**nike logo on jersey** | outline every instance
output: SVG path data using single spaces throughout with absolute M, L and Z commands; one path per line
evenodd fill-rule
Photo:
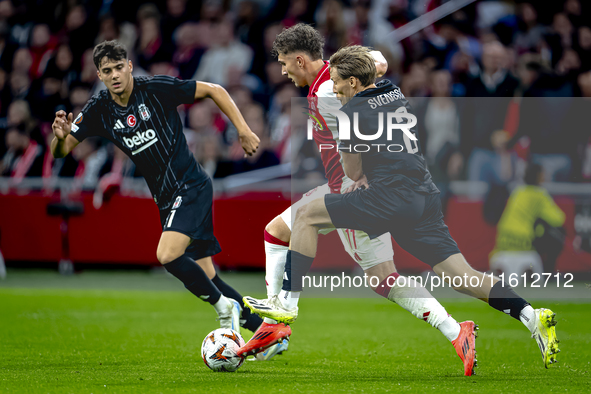
M 120 130 L 125 128 L 125 127 L 121 120 L 118 119 L 116 122 L 115 126 L 114 127 L 115 130 Z
M 154 144 L 158 141 L 154 130 L 150 129 L 144 132 L 139 131 L 134 134 L 131 138 L 123 137 L 123 141 L 128 148 L 132 149 L 136 147 L 140 147 L 138 149 L 131 151 L 132 155 L 136 155 L 150 146 Z

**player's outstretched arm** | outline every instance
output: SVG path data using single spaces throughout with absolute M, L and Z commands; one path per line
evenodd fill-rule
M 65 111 L 61 110 L 56 112 L 56 116 L 52 125 L 52 129 L 54 134 L 54 137 L 51 143 L 51 152 L 54 158 L 62 158 L 69 154 L 79 142 L 77 139 L 70 135 L 73 118 L 72 112 L 66 115 Z
M 377 77 L 381 77 L 386 73 L 388 68 L 388 64 L 387 61 L 383 55 L 380 51 L 375 51 L 375 50 L 370 52 L 375 61 L 376 68 L 377 72 Z
M 237 129 L 242 147 L 247 155 L 253 155 L 258 148 L 260 140 L 257 135 L 252 132 L 243 117 L 236 105 L 226 90 L 219 85 L 197 81 L 196 86 L 195 100 L 207 97 L 211 98 L 230 120 Z

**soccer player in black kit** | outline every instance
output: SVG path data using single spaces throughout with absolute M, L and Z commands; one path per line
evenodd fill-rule
M 259 139 L 250 129 L 226 90 L 218 85 L 160 75 L 152 77 L 132 77 L 133 66 L 123 45 L 116 41 L 104 41 L 94 48 L 93 58 L 99 78 L 107 88 L 91 98 L 77 117 L 58 110 L 52 126 L 54 134 L 50 150 L 55 158 L 65 157 L 78 143 L 91 136 L 101 136 L 111 141 L 131 158 L 145 178 L 159 210 L 163 230 L 157 249 L 157 259 L 169 272 L 183 282 L 188 290 L 213 306 L 218 314 L 221 326 L 239 331 L 239 324 L 254 332 L 263 321 L 259 317 L 242 308 L 242 296 L 218 277 L 210 257 L 222 251 L 213 233 L 212 210 L 213 189 L 211 180 L 194 158 L 187 145 L 177 107 L 207 97 L 211 98 L 236 126 L 245 154 L 252 155 L 258 149 Z
M 364 231 L 372 238 L 388 231 L 402 248 L 430 266 L 440 277 L 462 279 L 459 287 L 455 279 L 451 282 L 455 290 L 485 301 L 492 307 L 520 320 L 530 331 L 541 351 L 545 367 L 555 362 L 559 350 L 555 330 L 555 314 L 547 308 L 534 309 L 507 284 L 489 275 L 481 282 L 484 274 L 473 269 L 465 260 L 444 222 L 438 190 L 433 183 L 420 150 L 414 127 L 403 128 L 400 124 L 411 124 L 415 118 L 406 99 L 398 87 L 386 80 L 375 84 L 376 74 L 374 61 L 363 47 L 355 46 L 341 49 L 330 58 L 330 72 L 334 85 L 333 89 L 341 103 L 338 131 L 341 142 L 339 146 L 346 175 L 357 182 L 344 194 L 328 194 L 299 208 L 293 225 L 291 242 L 286 264 L 283 288 L 291 298 L 297 300 L 299 293 L 292 298 L 290 292 L 302 292 L 302 277 L 311 267 L 317 248 L 318 230 L 330 226 Z M 463 323 L 457 338 L 452 342 L 464 364 L 465 375 L 472 375 L 475 364 L 475 325 L 472 321 Z M 389 290 L 395 286 L 398 275 L 394 270 L 377 274 L 380 283 L 374 291 L 390 299 Z M 286 309 L 286 304 L 260 314 L 271 313 L 278 321 L 294 321 L 298 313 L 297 306 Z M 388 130 L 388 118 L 392 114 L 398 126 Z M 350 124 L 350 130 L 344 130 L 346 122 Z

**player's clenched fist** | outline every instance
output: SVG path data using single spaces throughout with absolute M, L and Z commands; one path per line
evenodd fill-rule
M 256 134 L 249 130 L 245 131 L 247 132 L 240 133 L 239 138 L 243 149 L 247 155 L 252 156 L 257 150 L 259 146 L 260 140 Z
M 61 110 L 56 112 L 56 116 L 54 121 L 52 127 L 55 137 L 59 140 L 63 140 L 69 135 L 71 131 L 71 127 L 73 120 L 73 116 L 72 112 L 66 115 L 66 111 Z

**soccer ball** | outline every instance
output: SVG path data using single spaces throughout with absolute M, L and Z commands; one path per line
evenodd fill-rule
M 202 358 L 207 366 L 213 371 L 234 372 L 242 365 L 244 358 L 237 354 L 238 349 L 246 343 L 239 333 L 233 330 L 225 328 L 221 328 L 212 331 L 207 335 L 203 341 L 201 349 Z

